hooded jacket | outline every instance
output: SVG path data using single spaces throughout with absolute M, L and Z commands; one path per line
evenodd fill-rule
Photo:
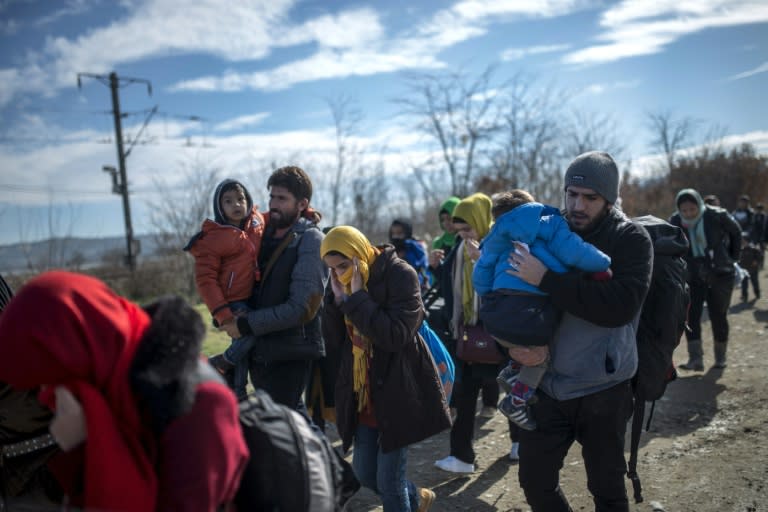
M 636 372 L 638 361 L 636 336 L 642 304 L 650 286 L 653 252 L 650 237 L 642 227 L 632 222 L 615 207 L 610 209 L 606 217 L 590 232 L 583 235 L 583 240 L 590 243 L 611 257 L 612 279 L 604 281 L 587 280 L 580 272 L 559 273 L 547 270 L 539 286 L 542 291 L 549 294 L 553 305 L 565 312 L 549 347 L 551 363 L 541 382 L 541 390 L 559 401 L 588 395 L 607 389 L 631 378 Z
M 190 252 L 195 259 L 195 277 L 198 293 L 219 325 L 234 317 L 228 303 L 249 299 L 252 293 L 254 285 L 260 278 L 258 259 L 265 223 L 264 217 L 253 203 L 250 195 L 243 185 L 235 180 L 228 179 L 221 182 L 215 190 L 213 201 L 214 220 L 206 219 L 203 223 L 200 232 L 192 238 L 184 249 Z M 234 226 L 228 223 L 221 209 L 220 202 L 223 187 L 233 183 L 239 184 L 245 192 L 248 207 L 250 214 L 242 221 L 240 226 Z
M 353 356 L 344 321 L 344 315 L 373 343 L 370 372 L 371 394 L 377 426 L 381 432 L 380 444 L 383 452 L 388 452 L 428 438 L 450 427 L 450 417 L 445 397 L 430 352 L 417 333 L 424 316 L 420 292 L 414 269 L 397 257 L 393 247 L 386 246 L 370 267 L 367 290 L 359 290 L 351 295 L 339 307 L 334 303 L 332 294 L 328 295 L 323 316 L 324 331 L 328 336 L 325 342 L 341 349 L 341 362 L 335 389 L 336 408 L 339 431 L 345 451 L 351 446 L 358 419 L 352 376 Z
M 434 239 L 432 245 L 432 249 L 440 249 L 449 252 L 456 244 L 457 239 L 455 233 L 450 233 L 444 230 L 442 234 Z M 460 201 L 459 197 L 452 196 L 445 201 L 440 205 L 439 216 L 445 213 L 447 213 L 452 216 L 454 210 Z M 438 217 L 441 228 L 443 228 L 441 219 Z
M 52 410 L 55 404 L 54 387 L 65 386 L 83 407 L 88 439 L 74 451 L 59 454 L 58 479 L 74 502 L 88 510 L 132 511 L 175 510 L 212 510 L 233 499 L 248 456 L 239 423 L 236 398 L 210 367 L 198 359 L 205 330 L 199 315 L 180 298 L 166 298 L 145 309 L 115 294 L 102 282 L 89 276 L 59 271 L 44 273 L 25 284 L 0 317 L 0 360 L 14 362 L 0 366 L 0 379 L 21 390 L 47 384 L 39 399 Z
M 473 272 L 473 283 L 477 293 L 483 295 L 493 290 L 506 289 L 522 291 L 543 295 L 544 293 L 536 287 L 506 272 L 511 268 L 509 261 L 509 254 L 513 249 L 512 242 L 517 241 L 527 244 L 531 253 L 539 259 L 550 270 L 561 273 L 568 271 L 570 267 L 587 272 L 605 271 L 610 265 L 611 259 L 593 246 L 585 242 L 576 234 L 571 231 L 567 223 L 556 208 L 533 202 L 519 206 L 497 218 L 488 235 L 483 239 L 480 247 L 481 255 L 475 265 Z

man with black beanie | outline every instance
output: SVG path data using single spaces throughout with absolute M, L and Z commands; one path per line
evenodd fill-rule
M 537 393 L 538 402 L 532 405 L 531 411 L 538 425 L 536 431 L 521 431 L 519 480 L 533 512 L 565 512 L 572 511 L 559 485 L 559 473 L 566 455 L 574 441 L 581 443 L 589 490 L 593 496 L 596 511 L 629 512 L 629 506 L 625 483 L 627 468 L 624 452 L 624 441 L 627 423 L 633 409 L 630 380 L 636 372 L 638 362 L 636 335 L 641 307 L 650 284 L 653 257 L 651 240 L 643 228 L 630 221 L 616 206 L 619 196 L 619 171 L 614 161 L 608 153 L 594 151 L 580 155 L 569 166 L 565 175 L 565 216 L 574 232 L 611 257 L 612 279 L 599 281 L 585 279 L 580 272 L 557 273 L 550 271 L 535 257 L 520 246 L 511 255 L 517 270 L 509 272 L 548 293 L 555 307 L 563 311 L 563 317 L 549 346 L 551 362 Z M 511 357 L 525 365 L 535 364 L 541 357 L 539 346 L 515 350 Z

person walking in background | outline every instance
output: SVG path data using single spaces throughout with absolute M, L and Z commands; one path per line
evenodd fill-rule
M 722 208 L 705 205 L 696 189 L 688 188 L 678 191 L 676 198 L 677 211 L 671 216 L 669 223 L 684 228 L 690 244 L 686 258 L 691 298 L 688 320 L 690 329 L 686 331 L 689 360 L 678 367 L 686 370 L 703 371 L 703 353 L 701 320 L 704 302 L 706 301 L 714 340 L 715 368 L 724 368 L 726 364 L 727 346 L 729 335 L 729 326 L 727 316 L 733 290 L 735 275 L 734 263 L 740 258 L 742 231 L 738 222 Z M 748 204 L 741 200 L 740 205 Z
M 757 300 L 761 297 L 758 275 L 761 253 L 758 245 L 749 241 L 749 237 L 742 237 L 742 245 L 739 263 L 740 267 L 749 274 L 743 277 L 741 283 L 741 298 L 742 302 L 748 302 L 748 293 L 750 280 L 752 284 L 755 300 Z
M 764 206 L 762 203 L 758 203 L 755 208 L 755 213 L 753 218 L 753 222 L 749 237 L 750 242 L 757 245 L 760 252 L 759 257 L 759 269 L 764 269 L 764 257 L 766 244 L 768 241 L 768 218 L 764 210 Z
M 453 338 L 459 339 L 461 330 L 466 326 L 479 325 L 478 314 L 479 299 L 472 283 L 472 274 L 475 262 L 480 256 L 479 244 L 490 230 L 492 221 L 492 201 L 486 194 L 476 193 L 462 200 L 455 208 L 452 220 L 461 241 L 443 262 L 438 260 L 439 252 L 433 253 L 431 265 L 441 279 L 441 287 L 444 291 L 445 310 L 450 322 Z M 477 399 L 484 382 L 491 380 L 498 391 L 495 378 L 501 368 L 496 364 L 481 364 L 457 360 L 456 369 L 456 380 L 453 395 L 453 401 L 456 408 L 456 416 L 450 433 L 450 452 L 448 456 L 436 461 L 435 466 L 442 470 L 454 473 L 472 473 L 475 469 L 475 455 L 473 444 Z M 510 454 L 511 458 L 517 459 L 517 431 L 516 426 L 511 432 L 513 444 Z
M 393 247 L 374 248 L 361 232 L 350 226 L 338 226 L 328 232 L 320 247 L 320 254 L 330 269 L 332 294 L 327 295 L 323 318 L 326 343 L 340 348 L 341 360 L 335 393 L 338 427 L 345 452 L 354 443 L 353 467 L 360 482 L 381 496 L 385 512 L 423 512 L 429 509 L 436 495 L 429 489 L 418 489 L 406 477 L 407 447 L 450 427 L 450 417 L 439 377 L 428 349 L 417 333 L 424 316 L 419 283 L 414 269 L 396 255 Z
M 264 389 L 274 401 L 294 409 L 306 411 L 302 396 L 307 386 L 312 361 L 325 355 L 319 317 L 329 270 L 321 260 L 319 250 L 323 235 L 317 225 L 320 216 L 309 207 L 312 194 L 312 183 L 308 175 L 299 167 L 289 166 L 276 169 L 269 178 L 267 185 L 270 193 L 268 225 L 264 233 L 258 266 L 263 269 L 258 289 L 249 302 L 250 309 L 233 323 L 224 324 L 223 328 L 233 338 L 251 335 L 257 338 L 249 355 L 249 371 L 253 387 Z
M 553 335 L 559 315 L 544 292 L 508 273 L 510 249 L 517 243 L 523 244 L 553 272 L 566 272 L 569 266 L 585 272 L 604 272 L 609 275 L 610 258 L 572 232 L 558 210 L 535 202 L 531 194 L 523 190 L 517 189 L 494 195 L 492 213 L 496 222 L 480 245 L 481 255 L 474 267 L 473 284 L 481 299 L 479 318 L 486 330 L 505 348 L 536 345 L 546 348 Z M 535 421 L 530 417 L 528 403 L 532 398 L 547 367 L 548 357 L 537 366 L 522 366 L 514 360 L 496 378 L 508 394 L 499 404 L 499 410 L 520 427 L 529 430 L 535 429 Z
M 239 422 L 237 399 L 214 370 L 199 358 L 205 328 L 199 314 L 180 297 L 168 297 L 143 308 L 113 293 L 103 282 L 85 275 L 56 271 L 36 276 L 19 291 L 0 317 L 0 361 L 14 363 L 0 365 L 0 379 L 19 390 L 42 387 L 41 401 L 55 413 L 49 430 L 63 452 L 53 472 L 69 499 L 69 503 L 88 510 L 131 511 L 216 511 L 233 499 L 248 457 Z
M 619 170 L 609 154 L 595 151 L 579 155 L 568 167 L 565 174 L 565 216 L 572 231 L 611 257 L 611 280 L 589 280 L 577 271 L 561 273 L 551 271 L 535 256 L 520 245 L 510 255 L 514 267 L 509 273 L 549 294 L 553 305 L 564 312 L 549 348 L 551 362 L 536 394 L 538 401 L 530 407 L 538 428 L 533 431 L 521 430 L 519 480 L 533 512 L 566 512 L 571 510 L 559 483 L 559 474 L 565 457 L 574 441 L 579 441 L 587 475 L 587 485 L 595 504 L 595 510 L 602 512 L 629 512 L 625 481 L 627 466 L 624 453 L 626 427 L 633 410 L 631 379 L 636 372 L 638 361 L 636 337 L 641 307 L 650 285 L 653 256 L 651 240 L 643 228 L 632 222 L 615 206 L 619 198 Z M 526 365 L 536 365 L 546 358 L 546 347 L 520 347 L 510 350 L 512 357 Z
M 428 263 L 426 249 L 423 243 L 413 238 L 413 228 L 411 222 L 401 219 L 395 219 L 392 223 L 389 230 L 389 241 L 395 248 L 397 255 L 409 263 L 417 272 L 422 293 L 426 291 L 429 285 L 429 279 L 427 275 L 427 269 Z
M 260 276 L 258 261 L 264 229 L 264 219 L 244 185 L 236 180 L 227 179 L 218 184 L 213 195 L 214 220 L 206 219 L 201 227 L 201 231 L 192 238 L 184 249 L 192 254 L 195 260 L 195 277 L 198 293 L 208 308 L 217 327 L 234 323 L 236 314 L 243 313 L 247 310 L 247 303 Z M 234 390 L 239 400 L 246 399 L 247 367 L 247 355 L 254 343 L 253 335 L 232 339 L 230 347 L 223 353 L 210 358 L 210 363 L 223 375 L 234 369 Z
M 731 214 L 738 223 L 742 233 L 749 233 L 752 227 L 754 215 L 754 212 L 750 206 L 750 199 L 748 195 L 741 195 L 738 200 L 737 207 Z

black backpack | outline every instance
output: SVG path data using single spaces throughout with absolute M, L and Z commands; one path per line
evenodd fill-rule
M 647 231 L 653 243 L 654 260 L 650 287 L 642 307 L 637 335 L 638 369 L 632 380 L 634 403 L 630 456 L 627 475 L 632 482 L 636 504 L 643 501 L 641 485 L 637 472 L 637 456 L 646 402 L 652 403 L 645 431 L 649 429 L 655 403 L 664 393 L 668 383 L 678 377 L 672 359 L 673 353 L 687 327 L 687 316 L 690 303 L 690 291 L 687 281 L 687 266 L 683 257 L 688 251 L 689 243 L 682 229 L 654 216 L 648 215 L 631 219 Z
M 268 394 L 262 390 L 256 390 L 254 394 L 240 404 L 240 420 L 245 440 L 251 455 L 235 499 L 236 508 L 241 511 L 298 512 L 310 511 L 325 512 L 341 511 L 348 500 L 360 487 L 351 466 L 332 446 L 323 433 L 301 414 L 285 406 L 274 403 Z

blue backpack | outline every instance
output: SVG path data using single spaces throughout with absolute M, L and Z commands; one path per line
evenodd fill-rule
M 429 325 L 425 318 L 418 332 L 429 349 L 433 359 L 446 396 L 446 400 L 450 403 L 450 399 L 455 379 L 455 369 L 453 361 L 450 355 L 441 340 Z

